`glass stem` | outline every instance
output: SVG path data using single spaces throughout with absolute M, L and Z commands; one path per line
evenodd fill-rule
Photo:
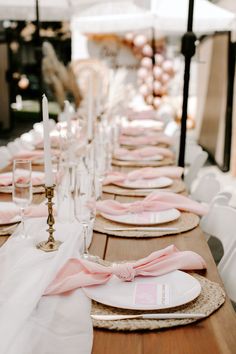
M 20 209 L 21 213 L 21 217 L 22 229 L 22 233 L 25 237 L 26 233 L 25 235 L 25 208 L 21 207 Z
M 83 224 L 83 253 L 87 255 L 88 253 L 87 243 L 88 235 L 88 224 Z

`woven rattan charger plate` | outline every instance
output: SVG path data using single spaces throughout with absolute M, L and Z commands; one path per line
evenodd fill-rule
M 220 285 L 205 278 L 197 274 L 193 273 L 192 275 L 200 282 L 202 289 L 200 294 L 196 299 L 185 305 L 166 310 L 156 311 L 137 311 L 121 309 L 104 305 L 93 301 L 92 308 L 92 314 L 113 315 L 130 315 L 142 313 L 174 312 L 181 313 L 203 313 L 207 318 L 225 302 L 225 294 Z M 200 320 L 198 319 L 167 319 L 163 320 L 149 319 L 128 319 L 124 320 L 108 321 L 97 320 L 93 320 L 93 327 L 107 329 L 117 331 L 127 331 L 150 330 L 157 330 L 162 328 L 166 328 L 190 324 Z
M 113 158 L 112 161 L 112 165 L 117 166 L 137 167 L 155 167 L 172 165 L 174 164 L 174 160 L 170 158 L 165 158 L 162 160 L 152 160 L 154 161 L 148 160 L 136 160 L 130 161 L 120 160 Z
M 122 227 L 130 227 L 128 225 L 115 222 L 105 219 L 101 215 L 97 215 L 94 227 L 94 231 L 114 236 L 123 237 L 133 237 L 140 238 L 155 237 L 159 237 L 173 234 L 177 234 L 192 230 L 193 229 L 198 226 L 199 222 L 199 217 L 193 213 L 187 212 L 181 212 L 180 218 L 174 221 L 162 224 L 156 226 L 165 227 L 173 227 L 178 228 L 178 231 L 135 231 L 137 230 L 121 231 L 107 230 L 107 228 Z
M 180 179 L 176 179 L 178 180 L 173 180 L 173 184 L 170 186 L 166 188 L 162 188 L 152 189 L 149 190 L 144 188 L 145 189 L 135 189 L 125 188 L 114 185 L 109 185 L 103 186 L 103 192 L 116 195 L 133 196 L 138 196 L 136 197 L 142 196 L 146 196 L 152 192 L 155 191 L 171 192 L 176 193 L 181 193 L 186 191 L 186 187 L 184 182 Z

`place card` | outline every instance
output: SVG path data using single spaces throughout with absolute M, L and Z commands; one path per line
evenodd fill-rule
M 135 284 L 134 295 L 134 304 L 137 305 L 160 305 L 164 306 L 169 305 L 170 301 L 170 287 L 168 284 L 152 283 L 142 283 L 140 282 Z

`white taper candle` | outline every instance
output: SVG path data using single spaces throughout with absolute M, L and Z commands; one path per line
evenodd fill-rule
M 48 102 L 47 98 L 44 94 L 42 100 L 43 125 L 44 137 L 44 159 L 45 179 L 45 187 L 49 187 L 53 185 L 53 177 L 51 156 L 50 135 L 49 117 L 48 112 Z
M 91 74 L 89 74 L 88 76 L 88 80 L 87 99 L 87 137 L 88 141 L 91 141 L 93 138 L 93 123 L 94 125 L 93 118 L 93 82 L 93 78 Z
M 67 124 L 67 128 L 68 136 L 72 135 L 71 134 L 71 117 L 70 106 L 70 102 L 67 100 L 64 101 L 65 106 L 64 110 L 66 118 Z

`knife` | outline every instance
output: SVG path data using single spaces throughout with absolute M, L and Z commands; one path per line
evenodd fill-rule
M 91 318 L 95 320 L 112 321 L 116 320 L 137 319 L 176 319 L 201 318 L 205 317 L 205 314 L 201 313 L 160 313 L 156 314 L 150 314 L 130 315 L 91 315 Z
M 103 229 L 111 231 L 178 231 L 179 229 L 175 227 L 108 227 Z

